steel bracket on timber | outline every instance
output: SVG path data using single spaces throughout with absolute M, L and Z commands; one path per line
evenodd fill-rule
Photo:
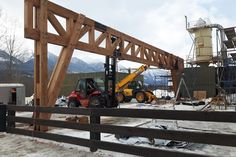
M 165 69 L 171 70 L 173 78 L 174 90 L 176 86 L 177 88 L 176 75 L 182 72 L 183 68 L 183 59 L 132 37 L 84 16 L 84 15 L 69 10 L 47 0 L 25 0 L 24 15 L 25 19 L 24 32 L 25 37 L 35 40 L 35 48 L 34 81 L 36 105 L 47 106 L 52 106 L 55 102 L 58 95 L 66 73 L 67 68 L 74 50 L 75 49 L 108 56 L 112 56 L 115 48 L 119 47 L 121 54 L 120 59 L 127 60 L 150 65 Z M 48 79 L 47 54 L 47 43 L 63 46 L 57 63 L 49 80 Z M 48 31 L 48 22 L 55 29 L 56 33 L 52 33 Z M 65 19 L 66 23 L 61 22 L 58 17 L 61 19 Z M 88 40 L 86 41 L 82 40 L 84 36 Z

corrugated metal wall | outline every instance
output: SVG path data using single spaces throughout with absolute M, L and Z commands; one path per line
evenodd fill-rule
M 215 67 L 196 67 L 194 68 L 185 68 L 184 71 L 184 79 L 185 81 L 191 96 L 193 96 L 193 92 L 196 91 L 206 91 L 206 97 L 212 97 L 216 95 L 216 71 Z M 181 91 L 180 89 L 182 96 L 187 96 L 187 94 L 185 89 L 182 84 L 181 89 Z

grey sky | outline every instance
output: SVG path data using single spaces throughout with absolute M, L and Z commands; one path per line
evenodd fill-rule
M 185 59 L 191 46 L 191 40 L 185 28 L 185 22 L 184 15 L 188 16 L 189 20 L 193 21 L 199 18 L 209 18 L 212 23 L 218 23 L 225 27 L 234 26 L 236 25 L 236 16 L 234 16 L 234 6 L 236 6 L 236 0 L 166 0 L 122 0 L 114 1 L 108 0 L 101 0 L 97 1 L 93 0 L 52 0 L 52 1 L 67 8 L 85 15 L 104 24 L 119 30 L 141 40 L 179 56 Z M 23 37 L 23 0 L 0 0 L 0 8 L 11 17 L 17 18 L 20 24 L 19 33 Z M 81 53 L 76 50 L 75 55 L 79 58 L 83 59 L 86 61 L 95 61 L 99 60 L 103 61 L 103 57 L 98 57 L 95 55 L 91 55 L 88 57 L 89 53 Z M 31 49 L 33 49 L 33 42 L 28 40 L 25 44 Z M 49 46 L 49 51 L 57 54 L 58 49 Z

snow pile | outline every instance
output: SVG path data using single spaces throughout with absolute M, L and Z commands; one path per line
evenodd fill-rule
M 153 91 L 154 95 L 156 95 L 157 98 L 163 98 L 164 96 L 164 98 L 168 96 L 172 98 L 176 96 L 175 95 L 173 91 L 170 91 L 158 89 Z
M 56 101 L 55 106 L 62 107 L 66 107 L 68 102 L 67 103 L 67 98 L 64 96 L 59 97 Z
M 65 96 L 62 96 L 58 97 L 58 98 L 55 103 L 55 106 L 59 107 L 63 107 L 67 106 L 67 98 Z M 29 97 L 25 97 L 25 101 L 27 106 L 33 106 L 34 104 L 34 93 L 33 95 Z
M 33 95 L 29 97 L 25 97 L 25 101 L 27 106 L 33 106 L 34 104 L 33 105 L 34 101 L 33 102 L 34 98 L 34 93 Z

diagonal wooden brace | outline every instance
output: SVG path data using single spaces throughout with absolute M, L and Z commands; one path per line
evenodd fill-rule
M 81 28 L 83 24 L 85 16 L 81 14 L 79 14 L 75 24 L 74 25 L 73 31 L 69 31 L 71 32 L 68 44 L 68 46 L 62 48 L 61 52 L 56 65 L 55 66 L 48 85 L 48 96 L 49 100 L 48 102 L 48 106 L 54 106 L 56 99 L 60 91 L 60 89 L 64 80 L 68 66 L 70 62 L 73 52 L 77 43 L 78 42 L 81 30 Z

